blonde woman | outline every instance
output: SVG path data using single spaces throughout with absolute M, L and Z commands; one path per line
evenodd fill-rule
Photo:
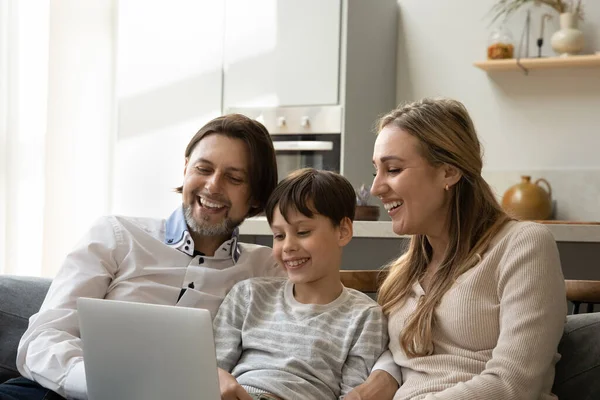
M 543 225 L 512 220 L 500 208 L 490 188 L 481 176 L 482 164 L 481 147 L 471 119 L 462 103 L 446 99 L 427 99 L 395 109 L 380 120 L 373 158 L 376 172 L 371 192 L 382 200 L 392 220 L 393 231 L 399 235 L 413 235 L 408 251 L 389 265 L 389 273 L 380 289 L 378 300 L 389 320 L 390 359 L 382 358 L 367 381 L 352 392 L 345 399 L 443 400 L 494 399 L 555 399 L 551 391 L 556 363 L 560 357 L 557 351 L 567 314 L 564 282 L 557 247 L 552 235 Z

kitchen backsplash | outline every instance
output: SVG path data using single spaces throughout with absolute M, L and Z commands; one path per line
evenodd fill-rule
M 555 207 L 553 219 L 559 220 L 582 221 L 600 221 L 600 169 L 595 169 L 575 170 L 522 170 L 500 171 L 483 171 L 482 175 L 495 192 L 499 201 L 507 189 L 521 181 L 521 175 L 530 175 L 533 182 L 540 178 L 546 179 L 552 187 L 552 197 Z

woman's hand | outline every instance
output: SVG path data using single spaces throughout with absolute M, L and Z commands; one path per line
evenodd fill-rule
M 231 374 L 220 368 L 218 368 L 218 373 L 219 383 L 221 395 L 221 400 L 253 400 L 250 396 L 237 381 Z
M 382 370 L 374 370 L 365 382 L 355 388 L 344 397 L 344 400 L 392 400 L 398 388 L 398 383 L 394 377 Z

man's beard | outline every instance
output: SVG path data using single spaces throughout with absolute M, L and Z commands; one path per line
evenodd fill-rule
M 192 207 L 188 205 L 184 205 L 184 213 L 186 222 L 190 230 L 202 236 L 229 236 L 233 233 L 234 229 L 242 223 L 243 219 L 239 221 L 235 221 L 229 217 L 225 217 L 220 223 L 211 224 L 206 220 L 198 221 L 194 220 Z

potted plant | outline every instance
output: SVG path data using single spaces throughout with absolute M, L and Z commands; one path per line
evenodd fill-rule
M 356 194 L 357 202 L 355 212 L 355 220 L 377 221 L 379 218 L 380 210 L 379 206 L 371 205 L 369 203 L 371 198 L 370 191 L 370 187 L 364 184 L 357 190 L 355 190 Z

